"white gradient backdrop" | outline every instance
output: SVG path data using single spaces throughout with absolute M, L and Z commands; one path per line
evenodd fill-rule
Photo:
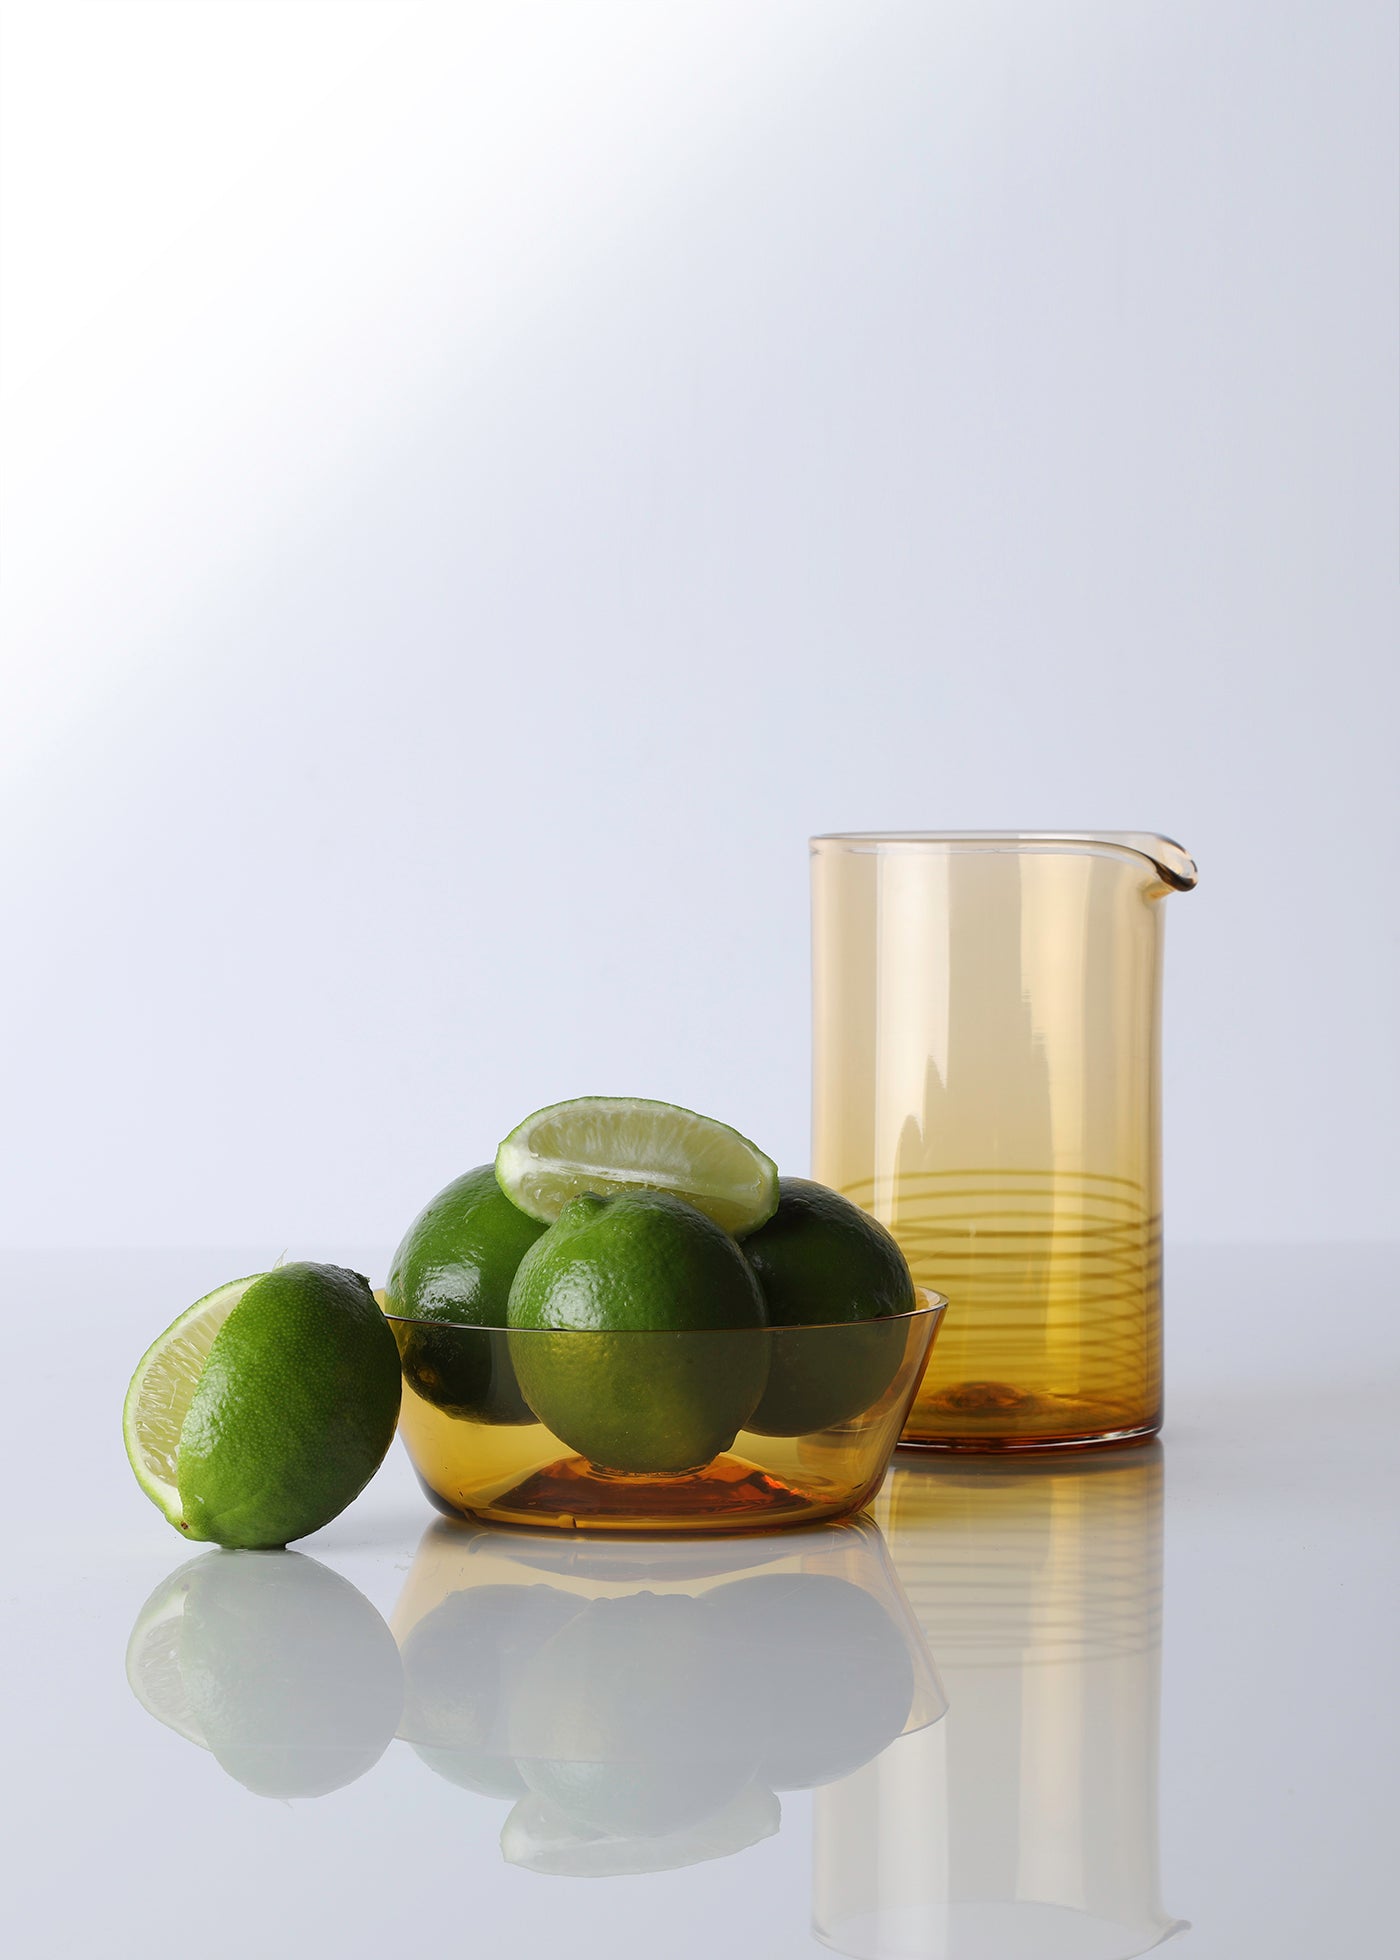
M 715 1110 L 801 1169 L 808 1152 L 807 833 L 837 827 L 1165 827 L 1199 855 L 1201 890 L 1171 903 L 1167 991 L 1168 1234 L 1179 1241 L 1400 1237 L 1396 1190 L 1397 237 L 1396 16 L 1391 0 L 839 0 L 413 4 L 413 0 L 11 0 L 5 8 L 6 656 L 3 709 L 0 1241 L 12 1244 L 264 1243 L 310 1257 L 393 1240 L 420 1202 L 537 1103 L 590 1089 L 655 1094 Z

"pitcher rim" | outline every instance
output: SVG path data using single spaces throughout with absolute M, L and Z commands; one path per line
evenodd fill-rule
M 1059 830 L 987 830 L 911 830 L 841 831 L 815 834 L 809 838 L 809 849 L 814 855 L 828 848 L 874 852 L 887 847 L 974 849 L 981 847 L 1040 850 L 1063 849 L 1070 855 L 1077 849 L 1098 849 L 1148 862 L 1172 890 L 1189 891 L 1196 885 L 1198 874 L 1194 859 L 1178 841 L 1162 833 Z

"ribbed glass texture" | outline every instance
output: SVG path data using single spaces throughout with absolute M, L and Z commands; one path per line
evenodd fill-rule
M 919 1282 L 949 1297 L 947 1321 L 905 1431 L 905 1441 L 958 1449 L 1024 1449 L 1138 1440 L 1160 1427 L 1162 1294 L 1159 1034 L 1164 897 L 1195 885 L 1196 867 L 1179 845 L 1147 834 L 915 833 L 813 839 L 814 1031 L 813 1175 L 850 1196 L 894 1231 Z

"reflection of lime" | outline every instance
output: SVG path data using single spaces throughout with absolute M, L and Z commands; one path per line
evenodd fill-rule
M 643 1593 L 591 1602 L 539 1651 L 522 1679 L 514 1725 L 518 1764 L 527 1784 L 580 1827 L 632 1836 L 652 1836 L 689 1827 L 727 1804 L 752 1776 L 757 1743 L 727 1718 L 732 1702 L 723 1649 L 696 1599 Z
M 561 1760 L 525 1760 L 518 1765 L 527 1787 L 542 1796 L 577 1825 L 614 1835 L 653 1836 L 687 1829 L 727 1805 L 751 1773 L 724 1761 L 632 1762 Z
M 782 1819 L 777 1797 L 763 1785 L 751 1781 L 728 1802 L 699 1821 L 675 1831 L 630 1834 L 606 1832 L 580 1824 L 546 1798 L 532 1792 L 515 1805 L 500 1833 L 505 1862 L 542 1873 L 587 1877 L 602 1877 L 670 1870 L 734 1855 L 776 1832 Z
M 378 1613 L 350 1583 L 309 1557 L 220 1552 L 189 1562 L 167 1581 L 144 1609 L 128 1652 L 128 1673 L 134 1690 L 150 1710 L 169 1722 L 175 1681 L 182 1731 L 208 1748 L 228 1774 L 259 1796 L 302 1797 L 322 1795 L 354 1781 L 376 1763 L 394 1734 L 402 1700 L 398 1650 Z M 150 1637 L 157 1625 L 167 1630 L 159 1644 Z
M 545 1583 L 514 1586 L 473 1586 L 449 1595 L 414 1627 L 403 1644 L 404 1708 L 400 1731 L 428 1766 L 447 1780 L 486 1795 L 515 1798 L 526 1789 L 510 1757 L 510 1708 L 522 1672 L 532 1654 L 580 1609 L 580 1601 Z
M 728 1447 L 759 1399 L 767 1367 L 761 1295 L 735 1241 L 692 1206 L 666 1194 L 637 1190 L 610 1197 L 589 1194 L 573 1199 L 521 1262 L 510 1296 L 511 1353 L 526 1400 L 546 1427 L 599 1468 L 621 1473 L 665 1475 L 701 1466 Z
M 495 1168 L 501 1187 L 519 1208 L 544 1221 L 556 1220 L 567 1200 L 582 1193 L 645 1189 L 664 1191 L 686 1200 L 729 1231 L 741 1236 L 769 1218 L 778 1200 L 776 1165 L 750 1142 L 725 1124 L 668 1103 L 635 1098 L 585 1097 L 543 1108 L 524 1120 L 499 1146 Z
M 901 1732 L 913 1701 L 913 1664 L 903 1635 L 882 1606 L 865 1589 L 835 1575 L 790 1573 L 743 1578 L 708 1593 L 702 1603 L 726 1652 L 726 1674 L 734 1718 L 749 1726 L 759 1751 L 759 1775 L 778 1790 L 815 1786 L 848 1774 L 870 1760 Z
M 780 1334 L 772 1340 L 769 1379 L 762 1401 L 746 1427 L 763 1435 L 800 1435 L 854 1419 L 876 1403 L 895 1376 L 908 1332 L 902 1322 L 878 1323 L 913 1311 L 916 1304 L 912 1278 L 899 1246 L 885 1228 L 838 1193 L 806 1179 L 783 1178 L 777 1212 L 743 1247 L 759 1280 L 769 1321 L 777 1328 L 817 1328 L 817 1332 Z M 841 1325 L 841 1334 L 825 1335 L 826 1325 Z
M 509 1801 L 526 1797 L 528 1788 L 512 1760 L 463 1747 L 440 1747 L 414 1743 L 410 1747 L 422 1762 L 443 1780 L 477 1795 Z
M 409 1319 L 505 1328 L 508 1292 L 521 1258 L 543 1231 L 542 1225 L 516 1208 L 499 1188 L 492 1165 L 484 1165 L 461 1176 L 439 1193 L 413 1222 L 394 1256 L 386 1289 L 386 1312 Z M 489 1423 L 527 1423 L 533 1420 L 518 1391 L 505 1341 L 415 1325 L 398 1329 L 405 1377 L 416 1393 L 451 1414 Z
M 405 1695 L 401 1732 L 407 1740 L 432 1746 L 507 1750 L 509 1703 L 523 1669 L 534 1652 L 581 1608 L 577 1599 L 546 1584 L 471 1586 L 451 1594 L 415 1625 L 403 1644 Z
M 126 1656 L 127 1683 L 148 1713 L 201 1748 L 208 1746 L 191 1708 L 179 1658 L 180 1624 L 193 1577 L 208 1554 L 201 1554 L 170 1575 L 146 1601 L 129 1638 Z
M 400 1370 L 395 1343 L 363 1276 L 335 1266 L 295 1263 L 219 1289 L 174 1322 L 143 1356 L 128 1391 L 123 1423 L 128 1454 L 139 1482 L 172 1523 L 190 1538 L 245 1548 L 280 1547 L 329 1523 L 358 1493 L 376 1470 L 394 1435 L 400 1399 Z

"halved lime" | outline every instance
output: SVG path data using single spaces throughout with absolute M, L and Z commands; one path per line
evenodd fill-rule
M 143 1355 L 130 1384 L 124 1405 L 123 1432 L 128 1457 L 139 1484 L 173 1526 L 181 1526 L 182 1507 L 177 1485 L 176 1459 L 181 1429 L 216 1335 L 257 1274 L 222 1285 L 190 1307 L 165 1330 Z
M 329 1523 L 364 1487 L 387 1451 L 397 1423 L 401 1383 L 397 1345 L 363 1276 L 331 1265 L 295 1262 L 220 1288 L 180 1316 L 141 1359 L 127 1395 L 123 1436 L 137 1481 L 171 1524 L 188 1538 L 250 1549 L 280 1547 Z
M 570 1198 L 589 1192 L 601 1194 L 637 1188 L 663 1191 L 685 1200 L 737 1237 L 757 1229 L 773 1214 L 779 1201 L 777 1166 L 750 1141 L 722 1122 L 665 1102 L 625 1097 L 583 1097 L 545 1107 L 528 1117 L 499 1145 L 495 1165 L 497 1181 L 513 1204 L 533 1218 L 552 1223 Z

